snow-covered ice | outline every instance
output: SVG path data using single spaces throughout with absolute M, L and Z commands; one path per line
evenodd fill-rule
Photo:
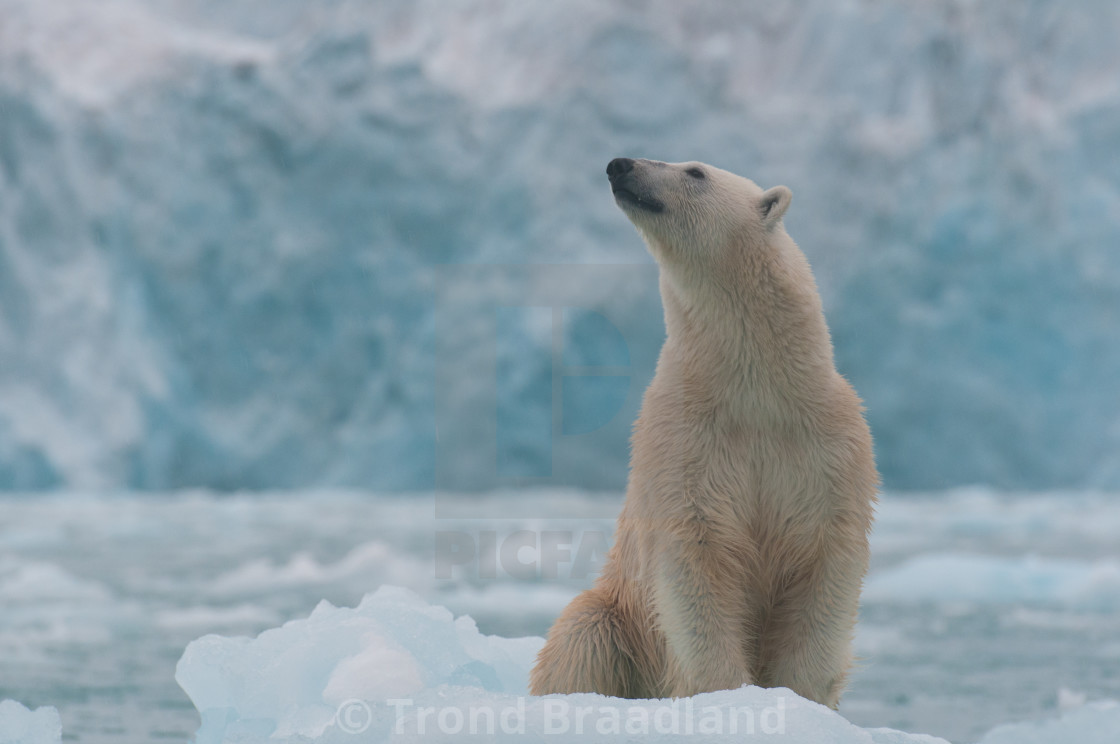
M 453 741 L 464 735 L 524 741 L 678 741 L 682 739 L 738 741 L 747 733 L 792 743 L 879 744 L 944 744 L 944 739 L 892 731 L 859 729 L 836 713 L 782 689 L 747 688 L 699 695 L 687 700 L 625 700 L 590 694 L 529 698 L 526 689 L 529 670 L 542 638 L 505 639 L 481 634 L 469 616 L 455 618 L 447 609 L 427 604 L 413 592 L 384 586 L 352 609 L 321 604 L 306 620 L 295 620 L 252 639 L 207 636 L 188 645 L 175 676 L 203 717 L 195 743 L 262 742 L 293 743 L 363 741 Z

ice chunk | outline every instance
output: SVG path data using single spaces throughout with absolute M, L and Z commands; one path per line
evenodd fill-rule
M 0 744 L 56 744 L 61 742 L 61 720 L 58 712 L 54 707 L 44 706 L 32 711 L 20 703 L 13 700 L 3 700 L 0 704 Z
M 424 690 L 449 685 L 511 695 L 524 694 L 528 668 L 541 639 L 506 640 L 482 636 L 468 616 L 455 619 L 447 609 L 429 605 L 409 590 L 384 587 L 352 609 L 320 604 L 307 620 L 294 621 L 252 639 L 208 636 L 190 644 L 179 663 L 175 677 L 197 706 L 203 719 L 199 743 L 261 732 L 310 737 L 322 736 L 333 724 L 338 706 L 350 698 L 381 701 L 417 695 Z

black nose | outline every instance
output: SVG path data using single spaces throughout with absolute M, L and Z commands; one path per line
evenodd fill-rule
M 610 161 L 606 169 L 606 173 L 611 181 L 630 172 L 634 166 L 634 160 L 629 158 L 616 158 Z

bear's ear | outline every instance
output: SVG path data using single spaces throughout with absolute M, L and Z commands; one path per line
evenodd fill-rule
M 779 222 L 791 203 L 792 193 L 789 188 L 782 186 L 775 186 L 765 191 L 759 199 L 759 207 L 763 224 L 768 230 Z

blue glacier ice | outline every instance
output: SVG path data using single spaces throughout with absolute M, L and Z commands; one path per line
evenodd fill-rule
M 616 155 L 707 160 L 768 185 L 785 182 L 796 194 L 786 225 L 815 264 L 842 369 L 865 398 L 887 486 L 923 489 L 982 482 L 1005 488 L 1120 486 L 1120 76 L 1120 6 L 1110 0 L 1003 3 L 813 0 L 803 3 L 569 1 L 565 2 L 216 0 L 0 0 L 0 487 L 248 488 L 353 485 L 383 489 L 484 488 L 523 484 L 619 487 L 625 479 L 628 431 L 663 334 L 652 263 L 607 190 L 602 168 Z

